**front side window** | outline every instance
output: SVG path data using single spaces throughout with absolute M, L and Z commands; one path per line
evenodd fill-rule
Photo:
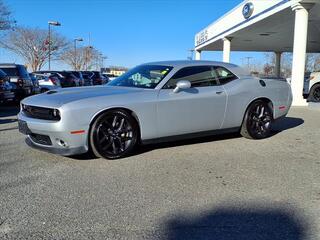
M 233 80 L 237 79 L 237 76 L 236 76 L 228 70 L 226 68 L 222 67 L 216 67 L 215 69 L 217 74 L 218 80 L 219 78 L 219 83 L 221 84 L 225 84 Z
M 124 74 L 110 82 L 106 85 L 113 86 L 135 87 L 140 88 L 147 88 L 152 89 L 156 87 L 167 75 L 172 69 L 173 68 L 169 66 L 157 65 L 140 65 L 130 70 Z
M 172 89 L 176 87 L 177 82 L 181 80 L 186 80 L 191 82 L 191 86 L 194 87 L 201 87 L 214 86 L 218 85 L 216 72 L 212 66 L 195 66 L 191 67 L 188 67 L 181 69 L 176 73 L 174 75 L 167 83 L 164 87 L 164 88 L 168 89 Z

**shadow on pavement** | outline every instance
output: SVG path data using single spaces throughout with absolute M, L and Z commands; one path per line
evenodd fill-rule
M 192 139 L 173 141 L 165 142 L 139 146 L 135 154 L 139 154 L 151 151 L 157 149 L 174 147 L 181 146 L 185 146 L 189 145 L 196 144 L 211 142 L 225 140 L 243 137 L 238 133 L 228 133 L 230 134 L 225 134 L 209 136 L 205 137 L 197 137 Z
M 158 149 L 189 145 L 194 144 L 198 144 L 202 143 L 218 141 L 238 138 L 243 137 L 238 133 L 230 133 L 228 134 L 216 135 L 205 137 L 198 137 L 191 139 L 175 141 L 145 145 L 139 146 L 135 152 L 130 156 L 141 154 Z M 275 135 L 283 131 L 288 130 L 292 128 L 298 127 L 300 125 L 304 123 L 304 120 L 300 118 L 289 117 L 285 117 L 278 120 L 274 123 L 272 131 L 272 135 Z M 70 157 L 76 160 L 86 160 L 97 159 L 92 152 L 80 155 Z
M 278 133 L 276 132 L 281 132 L 289 129 L 297 127 L 303 124 L 304 122 L 304 120 L 300 118 L 289 117 L 285 117 L 280 119 L 279 119 L 274 122 L 273 127 L 273 132 Z
M 15 117 L 19 112 L 19 106 L 11 105 L 13 106 L 0 106 L 0 118 L 9 117 L 13 117 L 13 116 Z M 4 120 L 2 119 L 0 119 L 0 120 Z
M 69 158 L 76 160 L 94 160 L 99 158 L 95 156 L 92 151 L 89 151 L 89 152 L 82 154 L 70 156 L 66 156 Z
M 0 119 L 0 124 L 5 124 L 10 123 L 17 122 L 17 119 L 11 118 L 13 119 Z
M 166 221 L 164 225 L 164 239 L 171 240 L 208 240 L 210 239 L 225 240 L 306 240 L 307 224 L 303 218 L 299 216 L 292 210 L 288 210 L 281 207 L 255 207 L 224 207 L 211 210 L 196 216 L 192 215 L 191 217 L 185 216 L 176 216 Z

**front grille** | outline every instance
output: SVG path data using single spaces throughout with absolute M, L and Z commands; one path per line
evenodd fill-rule
M 34 142 L 42 145 L 46 145 L 48 146 L 52 145 L 52 143 L 50 137 L 46 135 L 43 135 L 32 133 L 29 135 L 33 142 L 34 140 Z
M 26 105 L 22 104 L 22 110 L 26 115 L 27 117 L 40 119 L 47 120 L 59 121 L 60 119 L 60 115 L 59 110 L 55 109 L 40 107 Z

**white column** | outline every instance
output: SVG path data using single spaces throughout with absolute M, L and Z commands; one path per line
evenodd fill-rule
M 275 73 L 276 77 L 280 78 L 281 76 L 281 54 L 283 53 L 279 52 L 275 52 L 275 57 L 276 55 L 275 62 Z
M 231 38 L 223 38 L 223 62 L 225 62 L 229 63 L 230 61 L 231 45 Z
M 306 100 L 303 97 L 303 90 L 305 69 L 306 53 L 307 42 L 308 22 L 308 10 L 301 4 L 297 3 L 292 6 L 292 10 L 295 11 L 295 21 L 294 36 L 293 55 L 292 70 L 291 85 L 293 97 L 293 104 L 291 105 L 298 106 L 306 106 L 307 104 Z
M 195 50 L 195 60 L 201 60 L 201 51 Z

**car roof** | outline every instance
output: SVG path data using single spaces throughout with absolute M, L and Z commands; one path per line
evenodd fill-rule
M 3 67 L 11 67 L 22 66 L 24 65 L 12 63 L 0 63 L 0 66 Z
M 173 61 L 163 61 L 153 62 L 142 64 L 145 65 L 165 65 L 175 67 L 180 67 L 195 66 L 210 65 L 214 65 L 230 67 L 234 67 L 238 65 L 233 64 L 216 61 L 212 61 L 196 60 L 175 60 Z
M 226 68 L 235 74 L 240 77 L 249 76 L 251 75 L 245 70 L 237 65 L 230 63 L 221 62 L 217 61 L 194 60 L 175 60 L 173 61 L 163 61 L 153 62 L 142 64 L 145 65 L 161 65 L 170 66 L 175 68 L 179 68 L 195 66 L 209 66 L 207 65 L 220 66 Z

